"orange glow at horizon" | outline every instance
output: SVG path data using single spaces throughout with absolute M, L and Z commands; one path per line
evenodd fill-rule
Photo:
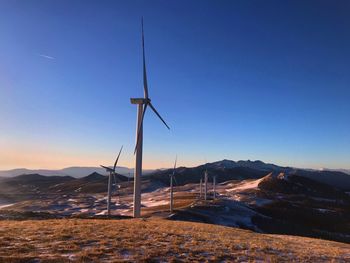
M 13 145 L 10 147 L 0 148 L 0 170 L 9 170 L 18 168 L 37 169 L 61 169 L 74 166 L 91 167 L 97 167 L 101 164 L 108 165 L 113 165 L 114 157 L 108 156 L 106 154 L 92 153 L 71 152 L 49 149 L 45 147 L 13 147 Z M 146 157 L 143 161 L 143 169 L 147 169 L 168 168 L 173 166 L 174 160 L 163 160 L 151 155 L 150 159 Z M 126 153 L 121 156 L 118 166 L 133 168 L 134 166 L 134 155 L 131 153 Z M 179 166 L 193 166 L 197 165 L 195 162 L 187 161 L 178 163 Z

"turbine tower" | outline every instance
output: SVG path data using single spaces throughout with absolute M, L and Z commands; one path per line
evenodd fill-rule
M 175 177 L 175 175 L 177 159 L 177 157 L 176 157 L 174 165 L 173 172 L 174 173 L 170 174 L 170 213 L 174 212 L 173 211 L 173 182 L 174 180 L 177 185 Z
M 213 198 L 215 201 L 216 197 L 216 175 L 214 175 L 213 178 Z
M 108 189 L 107 206 L 107 215 L 110 216 L 110 208 L 111 200 L 112 176 L 114 177 L 115 185 L 116 183 L 115 175 L 115 171 L 120 155 L 123 148 L 123 146 L 122 146 L 117 157 L 113 167 L 113 169 L 109 167 L 101 165 L 100 166 L 105 169 L 106 169 L 106 172 L 109 172 L 108 185 Z
M 208 184 L 208 174 L 207 170 L 205 170 L 204 177 L 204 198 L 206 202 L 207 200 L 207 196 L 208 186 L 207 188 Z
M 134 192 L 133 217 L 141 217 L 141 185 L 142 163 L 142 158 L 143 136 L 143 122 L 146 110 L 148 106 L 149 106 L 165 125 L 169 129 L 170 129 L 164 120 L 160 115 L 152 104 L 149 95 L 148 90 L 146 69 L 145 52 L 144 43 L 144 39 L 143 18 L 141 22 L 142 30 L 142 43 L 143 65 L 143 78 L 144 98 L 130 98 L 132 104 L 136 104 L 138 106 L 137 115 L 136 141 L 136 143 L 134 154 L 136 154 L 135 162 L 134 179 Z

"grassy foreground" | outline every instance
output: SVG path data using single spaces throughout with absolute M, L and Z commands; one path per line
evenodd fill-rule
M 293 262 L 350 262 L 350 244 L 307 238 L 290 236 L 259 234 L 244 230 L 206 224 L 155 219 L 98 220 L 90 219 L 56 219 L 58 220 L 20 221 L 0 221 L 0 262 L 63 262 L 122 262 L 151 262 L 165 261 L 169 262 L 190 261 L 214 262 L 219 261 L 238 262 L 242 261 Z

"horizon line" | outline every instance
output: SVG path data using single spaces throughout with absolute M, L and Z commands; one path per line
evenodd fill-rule
M 327 170 L 350 170 L 350 168 L 339 167 L 337 168 L 330 168 L 324 167 L 314 168 L 298 166 L 286 165 L 282 165 L 270 162 L 265 162 L 259 159 L 253 160 L 248 159 L 244 160 L 243 159 L 239 160 L 234 160 L 223 158 L 225 159 L 222 159 L 210 162 L 207 162 L 196 164 L 192 166 L 180 166 L 177 168 L 182 167 L 192 168 L 196 167 L 210 163 L 213 163 L 227 160 L 235 162 L 244 161 L 248 162 L 249 161 L 254 162 L 258 161 L 262 162 L 266 164 L 270 164 L 282 167 L 295 168 L 295 169 L 316 170 L 320 170 L 318 171 Z M 0 172 L 4 172 L 8 171 L 24 169 L 27 170 L 50 170 L 55 171 L 67 169 L 72 168 L 101 168 L 97 165 L 98 166 L 94 166 L 86 165 L 88 166 L 78 165 L 76 166 L 74 165 L 70 166 L 67 166 L 59 168 L 32 168 L 20 167 L 10 168 L 0 169 Z M 146 168 L 141 170 L 156 170 L 169 169 L 172 167 L 158 167 L 156 168 Z M 120 168 L 130 169 L 134 169 L 134 167 L 122 166 L 116 166 Z

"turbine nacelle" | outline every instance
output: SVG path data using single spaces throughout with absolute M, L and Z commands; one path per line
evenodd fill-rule
M 99 165 L 107 171 L 105 172 L 110 172 L 111 173 L 116 171 L 111 168 L 106 166 L 101 165 Z
M 130 98 L 131 104 L 146 104 L 151 102 L 151 99 L 147 98 L 149 99 L 143 98 Z
M 115 173 L 116 168 L 121 152 L 123 148 L 123 146 L 122 146 L 116 159 L 114 164 L 113 168 L 108 167 L 103 165 L 99 165 L 107 171 L 105 172 Z

